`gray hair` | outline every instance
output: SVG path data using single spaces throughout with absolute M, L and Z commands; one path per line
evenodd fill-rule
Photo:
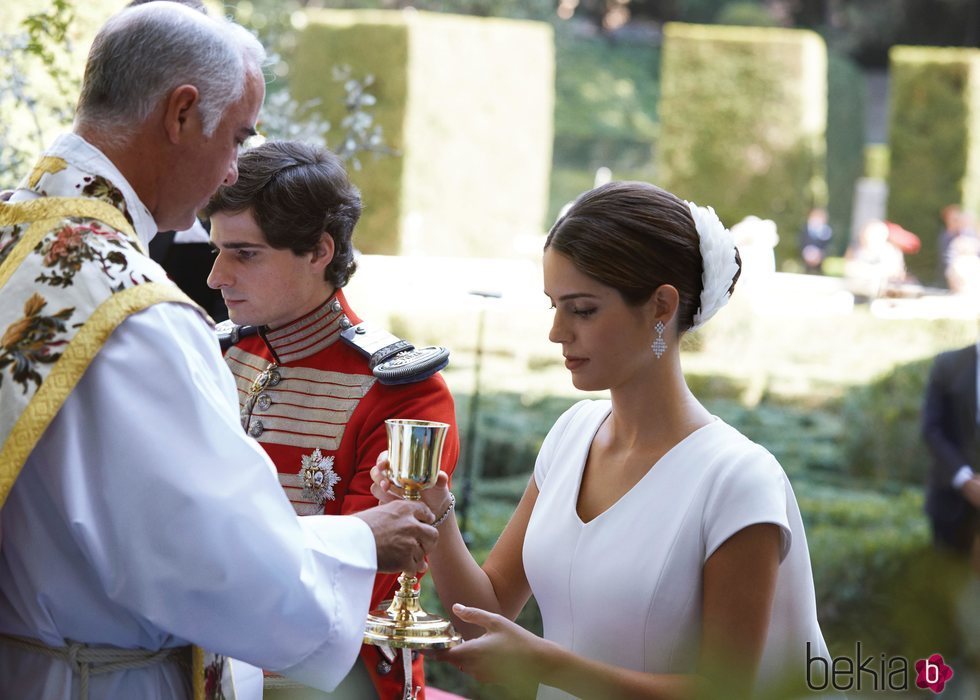
M 175 2 L 150 2 L 125 9 L 110 18 L 97 35 L 90 50 L 75 118 L 76 126 L 83 126 L 107 137 L 128 139 L 168 94 L 178 86 L 188 84 L 196 86 L 201 99 L 199 104 L 205 135 L 212 135 L 227 108 L 243 95 L 249 73 L 259 73 L 267 55 L 260 42 L 244 28 L 224 18 L 215 19 Z

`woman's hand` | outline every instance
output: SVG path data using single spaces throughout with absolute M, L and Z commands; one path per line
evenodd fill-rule
M 373 481 L 371 492 L 382 504 L 403 499 L 403 489 L 395 485 L 389 478 L 389 470 L 388 452 L 384 451 L 379 454 L 375 465 L 370 472 Z M 446 472 L 440 470 L 436 483 L 430 488 L 421 491 L 422 500 L 432 511 L 437 519 L 446 512 L 450 506 L 451 500 L 448 487 L 449 477 Z
M 522 698 L 525 693 L 533 695 L 541 679 L 542 672 L 548 665 L 553 657 L 549 652 L 554 645 L 526 630 L 503 616 L 476 608 L 455 604 L 452 612 L 461 620 L 487 630 L 483 635 L 446 650 L 426 650 L 426 655 L 453 665 L 482 682 L 503 684 L 521 692 Z

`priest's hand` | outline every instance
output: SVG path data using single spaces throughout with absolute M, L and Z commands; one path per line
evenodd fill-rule
M 405 571 L 414 572 L 424 571 L 427 566 L 424 555 L 435 545 L 438 538 L 438 531 L 430 524 L 435 520 L 432 512 L 423 502 L 398 500 L 353 514 L 366 522 L 373 532 L 376 542 L 378 572 L 393 573 Z

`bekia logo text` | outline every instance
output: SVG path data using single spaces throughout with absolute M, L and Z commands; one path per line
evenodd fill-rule
M 817 691 L 832 688 L 839 691 L 862 690 L 885 691 L 904 691 L 909 689 L 909 663 L 905 657 L 897 656 L 890 657 L 885 654 L 864 656 L 860 642 L 856 642 L 854 657 L 842 656 L 834 657 L 829 661 L 821 656 L 814 656 L 809 641 L 806 646 L 807 658 L 806 682 L 809 689 Z M 917 660 L 914 665 L 916 675 L 914 686 L 937 693 L 942 692 L 946 684 L 953 676 L 953 669 L 945 663 L 941 654 L 935 653 L 926 658 Z

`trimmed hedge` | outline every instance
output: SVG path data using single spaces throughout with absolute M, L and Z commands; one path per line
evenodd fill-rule
M 657 119 L 656 108 L 659 87 L 660 51 L 658 45 L 615 43 L 599 38 L 584 38 L 558 34 L 555 38 L 556 59 L 556 107 L 554 123 L 555 138 L 612 143 L 653 143 L 657 135 Z M 613 166 L 617 163 L 597 163 Z
M 828 217 L 833 233 L 831 251 L 842 255 L 849 244 L 856 181 L 863 175 L 864 165 L 866 91 L 863 76 L 858 66 L 848 58 L 832 51 L 828 56 L 828 81 L 827 158 L 826 173 L 828 193 Z
M 658 169 L 663 186 L 686 199 L 713 206 L 726 225 L 733 225 L 749 214 L 775 220 L 781 239 L 776 251 L 778 261 L 797 258 L 797 235 L 811 205 L 826 203 L 825 136 L 827 113 L 827 56 L 824 42 L 814 31 L 745 27 L 727 27 L 670 23 L 665 25 L 662 61 L 660 111 L 661 130 L 658 151 Z
M 898 46 L 889 52 L 891 79 L 889 141 L 890 153 L 888 217 L 921 237 L 923 245 L 919 253 L 906 259 L 909 270 L 927 284 L 936 281 L 939 269 L 937 237 L 941 229 L 940 212 L 945 205 L 960 204 L 964 209 L 975 212 L 980 204 L 980 72 L 980 51 L 973 49 Z
M 555 39 L 556 58 L 553 165 L 547 221 L 554 221 L 562 208 L 584 191 L 594 186 L 596 169 L 608 166 L 616 179 L 654 180 L 654 149 L 658 131 L 656 106 L 659 92 L 660 45 L 614 42 L 601 38 L 583 38 L 558 29 Z
M 365 211 L 354 241 L 364 253 L 389 254 L 421 253 L 450 256 L 511 257 L 518 254 L 515 243 L 523 234 L 539 235 L 545 225 L 552 138 L 554 63 L 552 27 L 541 22 L 464 17 L 425 12 L 309 10 L 290 62 L 290 88 L 296 100 L 322 99 L 322 115 L 338 128 L 344 116 L 343 86 L 329 78 L 333 66 L 350 65 L 354 76 L 374 75 L 373 93 L 378 99 L 374 118 L 383 129 L 386 143 L 399 151 L 400 157 L 362 158 L 363 170 L 350 173 L 364 195 Z
M 408 75 L 402 68 L 408 61 L 408 34 L 403 24 L 355 24 L 351 16 L 349 23 L 341 23 L 336 14 L 331 13 L 320 21 L 318 15 L 311 15 L 308 27 L 298 34 L 296 51 L 290 59 L 290 89 L 293 97 L 299 101 L 319 99 L 323 106 L 318 110 L 336 132 L 323 135 L 331 146 L 340 136 L 341 123 L 345 115 L 345 92 L 342 83 L 332 79 L 331 72 L 334 66 L 352 65 L 354 77 L 375 76 L 369 91 L 378 99 L 372 113 L 376 124 L 382 128 L 385 143 L 401 152 L 405 143 L 404 124 L 404 106 L 408 99 Z M 400 207 L 392 204 L 400 201 L 405 165 L 404 157 L 361 157 L 363 167 L 362 171 L 350 170 L 351 179 L 361 188 L 364 207 L 362 217 L 355 231 L 355 245 L 364 252 L 393 252 L 399 248 Z

